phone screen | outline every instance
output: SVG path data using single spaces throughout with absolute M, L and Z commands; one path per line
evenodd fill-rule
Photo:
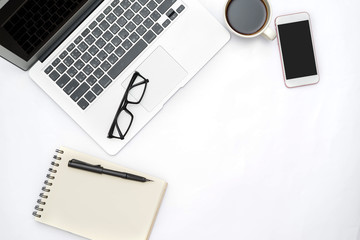
M 316 66 L 313 46 L 312 43 L 309 21 L 307 20 L 303 21 L 278 25 L 278 32 L 280 40 L 281 48 L 283 59 L 285 71 L 286 78 L 287 80 L 304 77 L 315 75 L 317 75 L 317 71 Z

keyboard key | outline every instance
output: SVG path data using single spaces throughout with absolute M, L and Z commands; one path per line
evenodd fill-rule
M 104 73 L 99 67 L 96 71 L 95 69 L 94 76 L 99 79 L 100 78 L 104 75 Z
M 79 107 L 83 110 L 85 110 L 89 105 L 89 103 L 83 98 L 77 103 Z
M 86 51 L 86 50 L 88 47 L 88 45 L 84 42 L 83 42 L 79 44 L 78 49 L 82 52 Z
M 113 35 L 110 31 L 106 31 L 103 35 L 102 37 L 107 41 L 109 41 L 113 36 Z
M 129 8 L 124 14 L 124 15 L 129 21 L 134 15 L 134 14 Z
M 137 15 L 133 18 L 133 22 L 137 25 L 139 25 L 143 20 L 143 19 L 139 14 Z
M 139 1 L 143 6 L 150 0 L 139 0 Z
M 78 72 L 74 67 L 72 67 L 68 69 L 67 73 L 70 77 L 74 77 Z
M 125 26 L 127 22 L 128 21 L 124 18 L 126 17 L 121 16 L 123 17 L 121 17 L 117 20 L 117 24 L 121 27 Z
M 109 62 L 106 61 L 104 62 L 99 66 L 106 72 L 109 68 L 110 70 L 111 64 Z
M 49 76 L 53 81 L 56 81 L 60 76 L 60 74 L 54 70 L 54 71 L 51 72 Z
M 85 82 L 81 84 L 76 90 L 77 91 L 74 91 L 70 97 L 76 102 L 85 94 L 86 91 L 90 89 L 90 86 L 86 83 Z
M 124 56 L 125 51 L 121 46 L 119 47 L 115 50 L 115 52 L 120 58 L 123 54 Z
M 60 63 L 60 59 L 58 58 L 57 58 L 52 62 L 52 66 L 55 67 Z
M 99 66 L 101 62 L 95 57 L 96 58 L 92 59 L 90 63 L 93 68 L 95 68 Z
M 69 55 L 68 58 L 67 56 L 64 60 L 64 63 L 69 67 L 74 61 Z
M 135 33 L 132 33 L 129 37 L 130 40 L 134 43 L 140 38 L 138 34 L 134 32 Z
M 79 37 L 75 38 L 74 42 L 75 44 L 79 44 L 83 38 L 81 36 L 77 36 Z M 87 35 L 87 34 L 86 33 L 86 35 Z M 85 37 L 85 36 L 84 35 L 84 37 Z
M 161 16 L 159 12 L 158 11 L 154 11 L 150 16 L 152 19 L 152 20 L 156 22 Z
M 165 14 L 172 20 L 173 20 L 179 15 L 172 9 L 171 9 Z
M 108 43 L 104 48 L 105 51 L 109 54 L 116 48 L 110 43 Z
M 124 0 L 119 4 L 125 9 L 127 9 L 131 4 L 132 3 L 128 0 Z
M 114 21 L 118 18 L 112 13 L 110 14 L 106 17 L 107 21 L 111 24 L 114 22 L 116 22 Z
M 119 6 L 117 6 L 113 11 L 118 17 L 125 11 Z
M 74 79 L 72 80 L 71 80 L 69 84 L 66 85 L 64 89 L 63 89 L 66 94 L 70 95 L 75 89 L 75 88 L 79 86 L 79 83 Z
M 114 7 L 120 3 L 120 0 L 114 0 L 111 4 L 112 7 Z
M 80 34 L 84 37 L 86 37 L 90 32 L 90 30 L 88 29 L 86 29 Z M 78 37 L 75 41 L 75 44 L 78 44 L 82 39 Z
M 114 79 L 136 58 L 147 46 L 147 44 L 141 39 L 121 58 L 108 72 L 109 76 L 113 79 Z
M 63 74 L 67 69 L 67 68 L 62 62 L 61 65 L 60 63 L 56 69 L 60 74 Z
M 139 3 L 135 2 L 131 7 L 132 10 L 136 13 L 141 9 L 141 5 Z
M 100 35 L 101 37 L 102 32 L 103 33 L 101 29 L 97 27 L 92 31 L 92 33 L 97 39 Z
M 92 89 L 92 90 L 96 95 L 100 95 L 103 90 L 99 84 L 96 84 Z
M 165 22 L 161 25 L 165 28 L 170 25 L 171 21 L 168 19 L 165 21 L 163 21 Z
M 163 31 L 163 27 L 160 27 L 162 26 L 158 23 L 156 23 L 152 28 L 153 31 L 158 35 Z
M 125 28 L 131 33 L 134 29 L 135 31 L 136 26 L 133 22 L 129 22 L 126 26 Z
M 99 24 L 99 27 L 104 31 L 110 26 L 108 22 L 104 20 Z
M 95 21 L 93 21 L 89 26 L 89 27 L 91 30 L 95 28 L 97 26 L 97 22 Z
M 177 1 L 175 0 L 166 0 L 156 9 L 162 14 L 163 14 Z
M 94 70 L 90 65 L 86 65 L 83 70 L 83 71 L 86 75 L 90 75 L 93 71 Z
M 96 55 L 99 50 L 96 46 L 91 46 L 89 50 L 89 52 L 92 56 Z
M 111 42 L 114 46 L 118 46 L 122 41 L 118 36 L 115 36 L 111 41 Z
M 101 50 L 97 55 L 97 56 L 100 60 L 101 61 L 102 61 L 106 59 L 108 55 L 104 50 Z
M 76 49 L 74 49 L 72 53 L 71 54 L 71 55 L 75 60 L 80 57 L 81 54 L 80 51 L 79 51 Z
M 87 83 L 92 86 L 93 85 L 96 83 L 97 79 L 92 75 L 90 76 L 86 79 L 86 81 Z
M 92 102 L 94 101 L 96 97 L 95 94 L 90 91 L 86 93 L 85 96 L 84 96 L 87 101 L 91 103 Z
M 113 81 L 106 75 L 104 76 L 99 80 L 99 84 L 104 88 L 105 88 Z
M 143 36 L 145 37 L 143 37 L 145 41 L 149 44 L 156 38 L 156 35 L 150 30 Z
M 109 14 L 111 12 L 112 8 L 109 6 L 102 12 L 106 15 Z
M 47 67 L 44 72 L 47 74 L 49 74 L 53 69 L 53 67 L 51 65 Z
M 89 61 L 91 61 L 89 60 L 93 57 L 87 52 L 85 53 L 81 56 L 81 59 L 86 63 Z M 95 52 L 94 56 L 96 54 Z M 94 47 L 96 48 L 95 45 Z
M 96 40 L 92 35 L 88 35 L 85 40 L 85 41 L 88 45 L 92 45 L 95 40 Z
M 59 55 L 60 59 L 64 59 L 67 55 L 69 53 L 65 50 Z
M 73 50 L 75 46 L 76 45 L 72 43 L 67 47 L 67 51 L 69 51 L 69 52 Z
M 62 75 L 58 81 L 55 83 L 61 88 L 62 88 L 70 81 L 70 77 L 66 74 L 65 74 L 63 75 Z
M 100 49 L 107 43 L 101 38 L 97 40 L 95 44 L 96 44 L 96 47 L 97 45 Z
M 146 18 L 150 13 L 150 12 L 147 8 L 143 8 L 140 12 L 140 15 L 144 18 Z
M 151 26 L 155 23 L 149 18 L 147 18 L 143 23 L 145 26 L 146 27 L 149 29 L 150 27 L 151 29 Z
M 120 31 L 118 35 L 123 39 L 124 39 L 130 34 L 125 30 L 127 29 L 124 29 Z
M 175 11 L 174 14 L 173 13 L 170 17 L 171 20 L 174 20 L 178 15 Z
M 136 32 L 141 36 L 147 31 L 145 27 L 142 25 L 140 26 L 136 29 Z
M 81 70 L 84 65 L 85 65 L 83 61 L 79 59 L 80 60 L 77 60 L 74 64 L 75 68 L 78 68 L 76 69 Z
M 127 38 L 122 44 L 122 47 L 127 50 L 129 50 L 131 48 L 132 44 Z
M 79 72 L 76 76 L 76 78 L 79 82 L 83 82 L 86 78 L 86 76 L 83 72 Z
M 110 27 L 110 31 L 114 34 L 116 34 L 120 29 L 120 28 L 116 23 L 114 24 Z
M 178 7 L 176 11 L 178 12 L 176 13 L 180 13 L 186 8 L 184 7 L 186 6 L 182 5 Z
M 109 56 L 107 60 L 112 64 L 114 64 L 118 59 L 118 57 L 114 54 L 113 54 Z
M 147 6 L 152 12 L 157 6 L 157 4 L 152 0 L 147 4 Z

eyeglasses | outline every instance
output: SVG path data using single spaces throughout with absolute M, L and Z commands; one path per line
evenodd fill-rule
M 139 104 L 143 98 L 146 90 L 147 85 L 149 80 L 143 77 L 139 72 L 135 72 L 132 77 L 128 85 L 119 107 L 117 111 L 108 133 L 108 138 L 114 138 L 123 140 L 130 128 L 132 124 L 134 117 L 132 113 L 127 108 L 128 104 Z

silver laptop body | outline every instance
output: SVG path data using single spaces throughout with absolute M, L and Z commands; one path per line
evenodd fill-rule
M 162 108 L 167 101 L 181 88 L 226 44 L 230 37 L 229 33 L 195 0 L 107 0 L 98 2 L 90 11 L 83 10 L 82 14 L 86 13 L 86 18 L 70 33 L 65 30 L 59 30 L 67 37 L 60 43 L 53 47 L 57 40 L 53 39 L 47 45 L 48 49 L 42 48 L 42 52 L 35 57 L 39 58 L 30 70 L 30 77 L 109 154 L 113 155 L 119 152 Z M 130 80 L 136 70 L 149 81 L 144 96 L 140 104 L 129 104 L 128 108 L 134 116 L 131 126 L 123 140 L 108 137 L 108 132 Z M 2 47 L 0 53 L 10 61 L 19 60 Z

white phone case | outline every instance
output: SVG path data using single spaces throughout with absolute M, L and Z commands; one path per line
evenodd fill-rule
M 286 87 L 291 88 L 310 85 L 316 84 L 319 82 L 320 78 L 318 69 L 317 65 L 317 61 L 314 44 L 310 18 L 309 14 L 306 12 L 299 12 L 301 13 L 297 13 L 279 16 L 275 19 L 275 23 L 277 35 L 277 39 L 282 66 L 283 75 L 284 81 Z M 283 57 L 281 47 L 281 38 L 278 31 L 278 25 L 297 22 L 301 21 L 305 21 L 303 20 L 308 20 L 309 22 L 310 31 L 312 44 L 314 52 L 315 63 L 317 72 L 317 75 L 302 77 L 288 80 L 286 79 L 286 75 Z

